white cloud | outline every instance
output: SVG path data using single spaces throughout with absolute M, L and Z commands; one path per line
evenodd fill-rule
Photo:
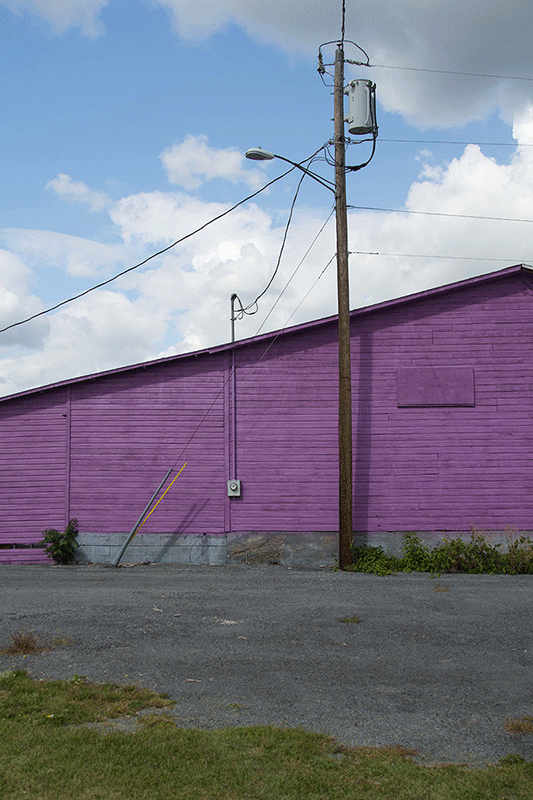
M 167 173 L 169 182 L 178 185 L 188 190 L 198 189 L 204 182 L 219 178 L 235 183 L 245 183 L 253 190 L 258 189 L 264 181 L 264 173 L 256 169 L 245 168 L 245 157 L 241 152 L 233 148 L 220 149 L 209 146 L 207 136 L 203 135 L 194 136 L 189 134 L 182 142 L 166 149 L 160 154 L 160 158 Z
M 111 245 L 89 240 L 79 237 L 48 231 L 25 229 L 2 229 L 0 233 L 0 240 L 12 251 L 36 269 L 45 265 L 48 270 L 53 267 L 63 270 L 69 275 L 76 277 L 90 277 L 107 271 L 128 258 L 129 252 L 123 245 Z
M 68 202 L 83 204 L 88 206 L 90 212 L 94 213 L 102 211 L 111 204 L 111 199 L 107 196 L 105 192 L 91 190 L 83 181 L 75 181 L 68 175 L 60 172 L 56 177 L 48 182 L 44 188 L 51 189 L 60 197 Z
M 5 394 L 14 393 L 28 387 L 53 383 L 67 378 L 112 368 L 124 364 L 141 362 L 153 353 L 158 339 L 165 335 L 166 321 L 159 311 L 144 300 L 133 302 L 120 292 L 99 290 L 65 307 L 50 318 L 50 329 L 41 349 L 28 353 L 19 353 L 16 358 L 9 356 L 0 359 L 0 393 Z
M 27 12 L 36 14 L 50 23 L 57 33 L 62 33 L 70 29 L 79 27 L 83 35 L 93 39 L 102 34 L 104 30 L 102 23 L 98 20 L 98 15 L 104 7 L 108 4 L 108 0 L 1 0 L 2 4 L 15 13 Z
M 29 292 L 28 283 L 32 278 L 31 270 L 12 253 L 8 251 L 0 249 L 0 328 L 6 327 L 41 311 L 43 307 L 41 300 Z M 43 341 L 49 329 L 49 322 L 44 317 L 33 322 L 18 326 L 0 334 L 0 353 L 8 351 L 13 347 L 17 353 L 19 347 L 35 349 L 42 347 Z
M 405 67 L 407 71 L 392 69 L 355 70 L 359 77 L 368 76 L 378 83 L 378 100 L 386 110 L 399 113 L 407 120 L 420 128 L 456 126 L 484 118 L 495 109 L 508 121 L 533 98 L 533 83 L 411 70 L 452 70 L 456 72 L 531 77 L 531 41 L 533 37 L 533 20 L 530 0 L 509 0 L 505 3 L 490 0 L 482 4 L 477 0 L 382 0 L 378 7 L 353 2 L 346 4 L 346 37 L 354 39 L 370 54 L 371 63 Z M 199 39 L 211 35 L 233 21 L 258 41 L 315 57 L 319 43 L 338 39 L 340 31 L 340 3 L 325 3 L 320 0 L 268 0 L 154 0 L 144 0 L 151 6 L 157 4 L 167 10 L 177 33 L 186 39 Z M 84 35 L 94 38 L 104 31 L 98 16 L 107 0 L 0 0 L 6 6 L 16 12 L 28 11 L 48 20 L 59 33 L 78 26 Z M 347 57 L 360 59 L 360 55 L 347 44 Z M 209 179 L 209 173 L 199 171 L 195 180 Z M 178 167 L 178 182 L 187 177 Z M 187 188 L 196 188 L 193 182 Z
M 382 0 L 378 7 L 355 3 L 346 3 L 346 37 L 357 41 L 370 55 L 371 63 L 399 67 L 531 77 L 531 41 L 533 37 L 533 20 L 530 0 L 510 0 L 505 4 L 491 0 L 482 4 L 477 0 Z M 508 119 L 532 97 L 533 84 L 424 72 L 356 68 L 358 75 L 370 77 L 378 83 L 378 101 L 389 111 L 398 112 L 418 127 L 449 127 L 482 118 L 499 106 Z M 207 0 L 199 4 L 191 0 L 157 0 L 171 15 L 175 29 L 185 38 L 197 39 L 208 36 L 232 20 L 258 40 L 315 56 L 319 43 L 338 39 L 340 30 L 340 5 L 312 0 L 295 0 L 291 3 L 259 0 Z M 347 56 L 361 61 L 361 54 L 347 46 Z
M 4 393 L 85 373 L 218 344 L 230 338 L 230 295 L 236 291 L 246 306 L 266 287 L 277 261 L 285 220 L 283 213 L 262 211 L 258 201 L 242 206 L 143 267 L 41 320 L 42 328 L 16 327 L 0 344 L 0 371 Z M 533 224 L 395 213 L 350 211 L 351 307 L 371 304 L 521 262 L 533 262 Z M 4 251 L 0 253 L 0 321 L 12 322 L 42 308 L 42 301 L 27 288 L 39 264 L 53 265 L 58 272 L 77 272 L 73 264 L 84 262 L 76 274 L 88 274 L 90 269 L 108 277 L 113 259 L 122 267 L 132 253 L 137 261 L 186 234 L 224 211 L 228 205 L 205 201 L 181 192 L 154 191 L 126 196 L 107 209 L 115 232 L 125 244 L 111 245 L 40 231 L 3 231 Z M 461 156 L 447 163 L 422 152 L 420 175 L 406 194 L 406 209 L 461 215 L 533 218 L 533 148 L 519 145 L 508 163 L 500 163 L 475 145 L 467 146 Z M 336 313 L 335 263 L 318 279 L 336 250 L 333 218 L 272 312 L 264 331 Z M 238 338 L 253 335 L 266 318 L 329 212 L 329 208 L 311 210 L 297 205 L 279 272 L 257 313 L 236 323 Z M 533 106 L 515 117 L 514 134 L 523 143 L 533 141 Z M 485 260 L 465 261 L 464 256 Z

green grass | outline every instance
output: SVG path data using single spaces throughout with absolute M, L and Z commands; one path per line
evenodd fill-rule
M 398 748 L 347 748 L 339 746 L 333 739 L 298 729 L 284 730 L 272 727 L 253 727 L 206 731 L 177 729 L 166 712 L 141 717 L 133 733 L 102 733 L 78 724 L 134 713 L 142 707 L 164 708 L 170 704 L 169 699 L 133 686 L 93 685 L 82 678 L 49 682 L 32 680 L 23 670 L 0 674 L 0 797 L 4 800 L 141 800 L 346 800 L 402 800 L 530 800 L 533 792 L 533 764 L 513 755 L 484 770 L 455 765 L 424 768 L 413 761 L 413 752 Z

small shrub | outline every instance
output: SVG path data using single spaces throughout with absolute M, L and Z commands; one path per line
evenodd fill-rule
M 508 550 L 506 554 L 507 558 L 508 572 L 512 574 L 533 574 L 533 540 L 525 536 L 521 536 L 517 538 L 513 538 L 509 535 L 507 539 Z
M 402 571 L 419 571 L 421 572 L 430 571 L 431 565 L 431 551 L 427 546 L 423 545 L 421 539 L 413 533 L 407 533 L 404 537 L 402 548 L 403 555 L 401 560 L 402 566 Z
M 66 529 L 62 533 L 55 529 L 48 529 L 42 532 L 43 539 L 39 544 L 44 547 L 46 554 L 51 557 L 56 563 L 64 565 L 72 563 L 74 560 L 77 548 L 76 538 L 78 533 L 78 524 L 77 519 L 73 518 L 69 522 Z
M 399 569 L 399 559 L 386 553 L 381 546 L 352 545 L 351 549 L 353 562 L 350 568 L 353 571 L 377 574 L 383 576 L 391 574 Z
M 490 545 L 481 534 L 473 532 L 469 542 L 465 542 L 461 538 L 453 539 L 445 537 L 443 542 L 434 549 L 431 554 L 431 567 L 433 571 L 446 572 L 463 572 L 477 574 L 486 573 L 505 572 L 505 559 L 499 550 L 500 544 Z

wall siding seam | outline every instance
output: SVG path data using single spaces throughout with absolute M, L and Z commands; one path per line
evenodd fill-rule
M 66 415 L 66 441 L 65 464 L 65 526 L 68 525 L 70 518 L 70 490 L 71 468 L 71 387 L 67 385 L 65 397 Z

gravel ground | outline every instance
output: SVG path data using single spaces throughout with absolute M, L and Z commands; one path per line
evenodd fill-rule
M 169 694 L 176 702 L 173 715 L 180 726 L 207 728 L 268 724 L 322 731 L 349 745 L 400 745 L 417 750 L 423 763 L 460 762 L 478 765 L 493 762 L 512 752 L 533 761 L 533 735 L 511 735 L 503 729 L 507 719 L 533 715 L 533 615 L 532 610 L 533 576 L 497 576 L 402 574 L 387 577 L 275 566 L 204 567 L 169 565 L 124 566 L 118 569 L 100 566 L 34 566 L 0 565 L 0 648 L 8 645 L 12 633 L 30 629 L 44 642 L 62 641 L 42 655 L 11 657 L 0 654 L 0 671 L 20 666 L 37 678 L 69 678 L 81 674 L 94 681 L 136 683 Z

